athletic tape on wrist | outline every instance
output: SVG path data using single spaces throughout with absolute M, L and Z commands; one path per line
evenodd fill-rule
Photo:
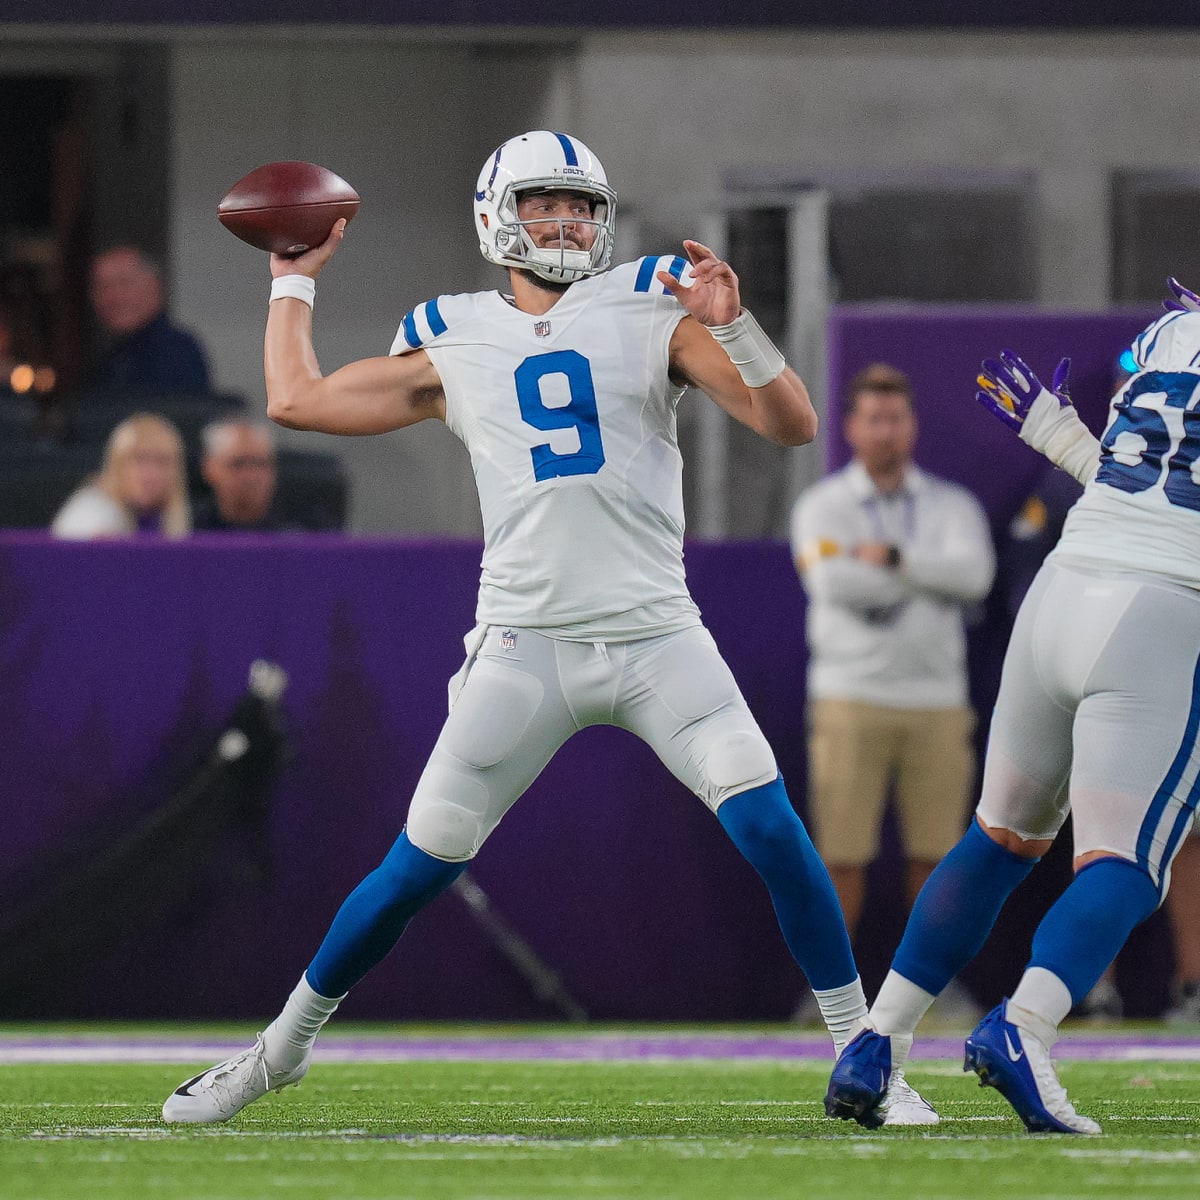
M 709 331 L 726 352 L 748 387 L 755 388 L 764 386 L 779 376 L 786 366 L 784 357 L 767 336 L 749 311 L 743 308 L 739 315 L 729 324 L 708 327 Z
M 296 274 L 290 274 L 273 279 L 270 292 L 270 301 L 282 298 L 294 298 L 300 300 L 311 308 L 314 308 L 315 290 L 315 279 L 306 275 Z
M 1081 420 L 1073 406 L 1060 404 L 1057 397 L 1043 388 L 1033 402 L 1020 431 L 1020 438 L 1086 486 L 1098 471 L 1100 448 L 1098 440 Z

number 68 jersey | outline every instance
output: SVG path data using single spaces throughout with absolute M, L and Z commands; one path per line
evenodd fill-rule
M 681 258 L 648 257 L 573 283 L 545 315 L 523 313 L 497 291 L 444 296 L 420 304 L 404 317 L 390 353 L 427 351 L 440 377 L 446 398 L 446 423 L 468 448 L 479 494 L 485 541 L 476 619 L 483 624 L 529 627 L 567 640 L 620 641 L 670 632 L 701 623 L 687 590 L 683 566 L 682 461 L 677 442 L 676 407 L 683 390 L 668 379 L 670 336 L 686 312 L 654 277 L 662 269 L 680 278 L 688 268 Z
M 1051 558 L 1153 574 L 1192 588 L 1200 588 L 1200 314 L 1172 312 L 1155 321 L 1135 339 L 1130 351 L 1138 369 L 1111 401 L 1109 421 L 1100 442 L 1100 464 L 1095 477 L 1068 516 L 1061 539 Z

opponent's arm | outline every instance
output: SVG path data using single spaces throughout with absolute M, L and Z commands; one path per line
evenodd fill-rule
M 338 221 L 326 242 L 295 258 L 271 257 L 272 278 L 288 282 L 273 284 L 273 293 L 290 293 L 270 301 L 264 345 L 264 365 L 268 403 L 267 414 L 273 421 L 290 428 L 337 434 L 374 434 L 402 428 L 431 417 L 444 418 L 445 409 L 441 381 L 429 357 L 423 350 L 397 357 L 375 357 L 352 362 L 324 377 L 313 348 L 311 290 L 302 279 L 315 279 L 336 249 L 344 231 L 345 221 Z
M 692 266 L 690 286 L 661 271 L 656 277 L 689 313 L 675 328 L 670 345 L 671 377 L 701 389 L 734 418 L 765 437 L 786 445 L 802 445 L 814 440 L 818 419 L 805 386 L 749 314 L 742 310 L 737 277 L 730 267 L 704 245 L 691 240 L 682 243 Z

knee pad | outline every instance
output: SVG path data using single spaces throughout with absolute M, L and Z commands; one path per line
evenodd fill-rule
M 726 730 L 718 735 L 709 748 L 705 761 L 706 801 L 715 809 L 729 796 L 773 781 L 779 775 L 774 755 L 762 734 L 756 729 Z
M 408 837 L 412 844 L 429 855 L 448 862 L 464 861 L 474 857 L 491 828 L 488 821 L 489 795 L 486 785 L 463 770 L 431 762 L 420 780 L 409 810 L 406 825 Z

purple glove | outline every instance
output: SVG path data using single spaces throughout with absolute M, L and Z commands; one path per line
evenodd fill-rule
M 991 413 L 1013 430 L 1020 431 L 1036 398 L 1046 389 L 1026 363 L 1011 350 L 1002 350 L 999 360 L 985 359 L 977 379 L 981 390 L 976 393 L 977 400 Z M 1060 407 L 1071 406 L 1068 381 L 1070 358 L 1062 358 L 1056 367 L 1053 378 L 1052 393 L 1058 399 Z
M 1172 277 L 1168 281 L 1168 286 L 1173 294 L 1173 299 L 1163 300 L 1163 308 L 1169 312 L 1200 312 L 1200 295 L 1183 286 L 1176 278 Z

